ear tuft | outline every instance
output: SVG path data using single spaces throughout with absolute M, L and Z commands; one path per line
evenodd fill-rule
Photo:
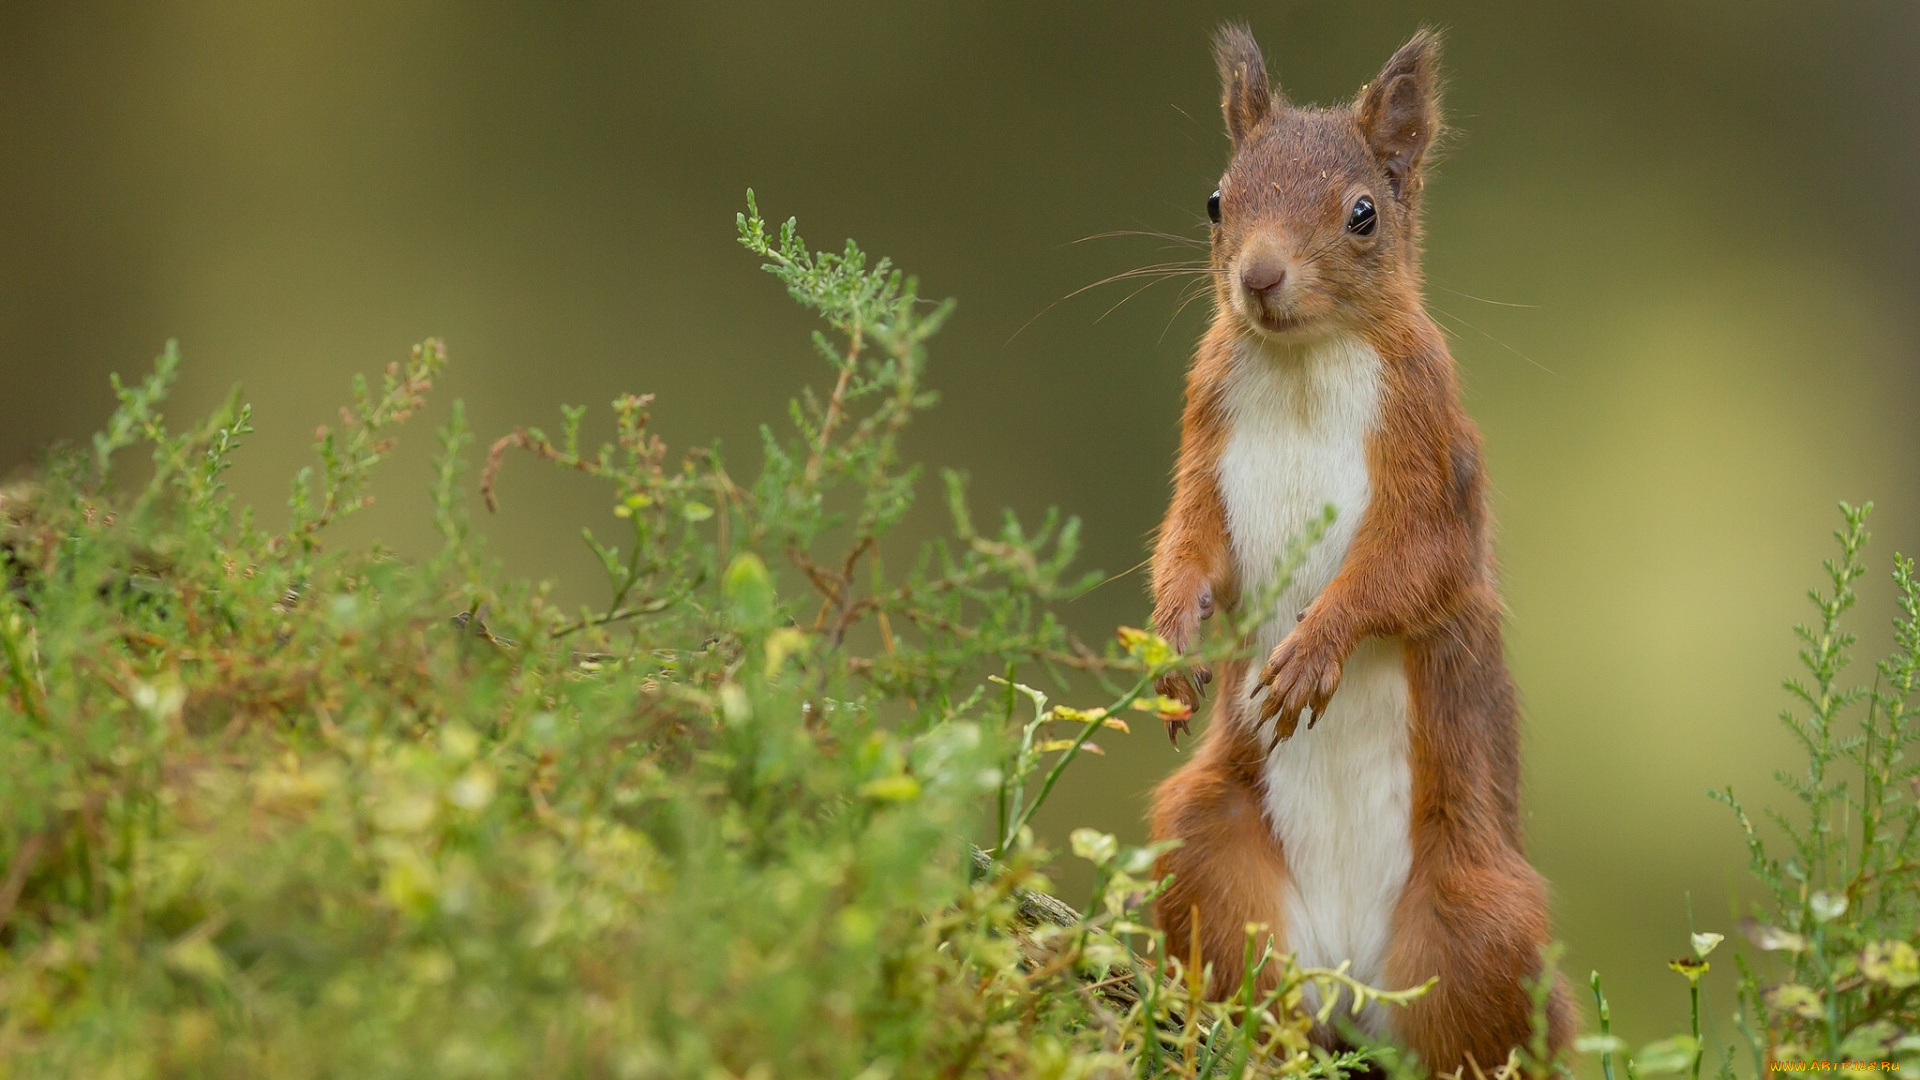
M 1222 84 L 1222 109 L 1228 133 L 1234 144 L 1239 145 L 1252 130 L 1267 119 L 1274 107 L 1276 94 L 1271 86 L 1260 50 L 1249 29 L 1244 24 L 1228 24 L 1221 27 L 1214 37 L 1214 53 Z
M 1357 120 L 1369 146 L 1387 173 L 1396 198 L 1408 202 L 1419 192 L 1422 162 L 1442 130 L 1439 67 L 1440 39 L 1438 32 L 1424 27 L 1393 56 L 1376 80 L 1364 89 L 1356 106 Z

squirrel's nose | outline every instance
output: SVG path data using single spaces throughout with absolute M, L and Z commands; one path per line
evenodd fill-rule
M 1248 290 L 1256 294 L 1264 294 L 1283 285 L 1286 275 L 1286 264 L 1280 259 L 1267 254 L 1252 256 L 1244 262 L 1239 274 L 1242 285 Z

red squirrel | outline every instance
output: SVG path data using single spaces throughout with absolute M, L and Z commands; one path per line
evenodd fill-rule
M 1355 1021 L 1370 1036 L 1397 1040 L 1435 1071 L 1498 1064 L 1530 1037 L 1532 983 L 1550 938 L 1545 885 L 1522 851 L 1517 697 L 1503 660 L 1502 619 L 1478 431 L 1463 409 L 1448 343 L 1424 308 L 1420 267 L 1422 171 L 1441 128 L 1437 35 L 1424 29 L 1403 46 L 1350 106 L 1295 107 L 1271 83 L 1250 32 L 1230 25 L 1214 40 L 1232 159 L 1209 203 L 1215 314 L 1189 370 L 1174 492 L 1151 557 L 1155 630 L 1184 655 L 1197 644 L 1203 619 L 1269 595 L 1288 541 L 1331 503 L 1337 514 L 1254 631 L 1254 662 L 1223 663 L 1212 716 L 1193 756 L 1154 791 L 1152 837 L 1182 840 L 1156 868 L 1173 878 L 1155 913 L 1177 955 L 1196 937 L 1217 998 L 1239 991 L 1248 923 L 1264 924 L 1277 951 L 1293 951 L 1302 967 L 1351 963 L 1354 977 L 1390 989 L 1439 983 L 1407 1008 L 1372 1005 Z M 1196 707 L 1211 673 L 1198 662 L 1159 681 L 1158 692 Z M 1563 984 L 1548 997 L 1549 1043 L 1557 1052 L 1572 1035 L 1572 1006 Z

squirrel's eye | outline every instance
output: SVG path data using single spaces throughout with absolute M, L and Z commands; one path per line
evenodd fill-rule
M 1211 222 L 1217 225 L 1221 222 L 1221 194 L 1219 190 L 1215 190 L 1208 198 L 1207 207 L 1208 215 Z
M 1356 200 L 1351 209 L 1345 226 L 1348 232 L 1362 236 L 1371 236 L 1375 230 L 1377 222 L 1377 212 L 1371 197 L 1363 194 Z

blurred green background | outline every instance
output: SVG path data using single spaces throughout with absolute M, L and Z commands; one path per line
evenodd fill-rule
M 934 351 L 942 407 L 910 439 L 915 457 L 971 470 L 977 507 L 1066 508 L 1086 518 L 1090 565 L 1121 572 L 1139 561 L 1167 497 L 1184 361 L 1207 316 L 1168 283 L 1134 297 L 1119 284 L 1055 302 L 1105 275 L 1186 255 L 1147 238 L 1075 241 L 1115 229 L 1204 235 L 1204 200 L 1225 160 L 1207 37 L 1222 18 L 1248 19 L 1296 101 L 1348 97 L 1422 21 L 1446 27 L 1452 141 L 1430 191 L 1429 290 L 1489 444 L 1516 673 L 1527 705 L 1530 826 L 1535 859 L 1553 882 L 1569 972 L 1606 971 L 1629 1037 L 1664 1035 L 1684 1021 L 1684 983 L 1660 962 L 1684 951 L 1687 921 L 1728 932 L 1745 862 L 1730 816 L 1703 793 L 1724 783 L 1771 801 L 1769 772 L 1796 759 L 1773 718 L 1839 498 L 1880 501 L 1863 639 L 1883 645 L 1890 551 L 1920 548 L 1915 299 L 1920 283 L 1920 8 L 1911 3 L 1371 4 L 510 4 L 182 0 L 171 4 L 6 3 L 0 18 L 0 470 L 22 467 L 51 439 L 82 439 L 111 409 L 107 373 L 141 371 L 169 335 L 188 357 L 176 415 L 207 411 L 233 382 L 245 383 L 259 427 L 231 482 L 270 522 L 355 370 L 375 370 L 426 333 L 446 335 L 455 359 L 436 399 L 377 486 L 382 502 L 343 531 L 409 552 L 425 549 L 428 434 L 458 395 L 483 440 L 524 422 L 557 428 L 560 402 L 594 404 L 590 433 L 609 428 L 604 403 L 625 390 L 658 392 L 658 429 L 678 445 L 721 438 L 741 473 L 757 467 L 755 428 L 820 371 L 804 340 L 809 324 L 731 239 L 745 187 L 823 247 L 851 234 L 962 304 Z M 504 512 L 483 524 L 506 565 L 584 601 L 598 577 L 577 529 L 610 520 L 599 489 L 518 462 L 503 481 Z M 1147 790 L 1177 759 L 1157 733 L 1144 730 L 1078 769 L 1043 821 L 1055 841 L 1081 823 L 1140 838 Z M 1073 618 L 1089 636 L 1147 617 L 1138 573 L 1075 602 Z M 930 499 L 916 527 L 942 525 Z M 1729 1036 L 1724 992 L 1712 1019 Z

